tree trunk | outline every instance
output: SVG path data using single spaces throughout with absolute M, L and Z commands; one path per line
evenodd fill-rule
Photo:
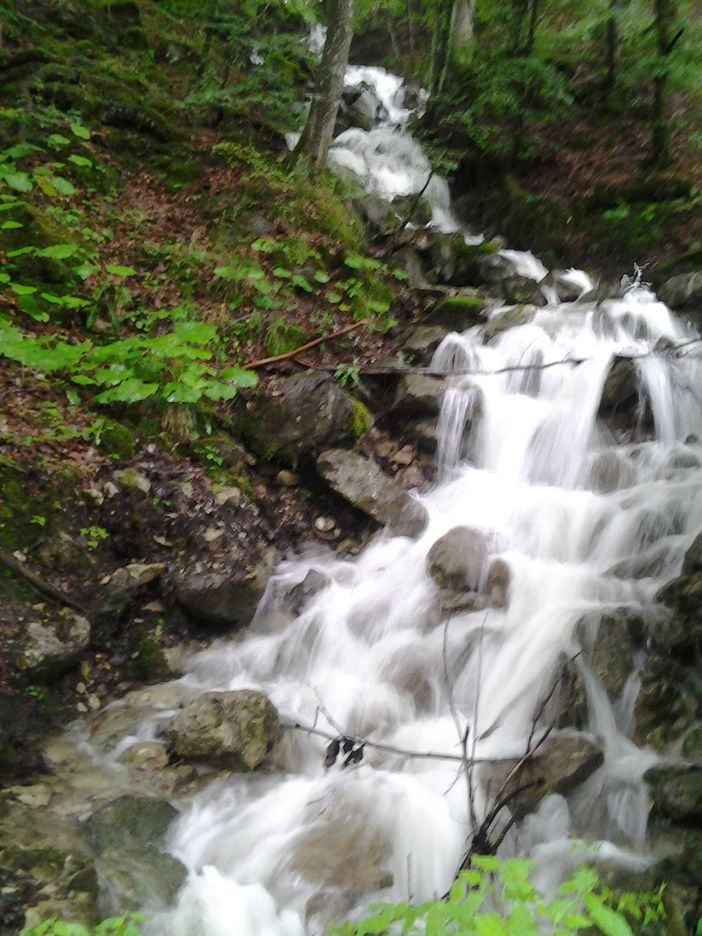
M 344 76 L 347 65 L 352 36 L 352 20 L 353 0 L 327 0 L 327 34 L 308 117 L 296 150 L 298 155 L 307 160 L 313 171 L 318 172 L 324 168 L 333 135 L 343 87 Z
M 475 8 L 476 0 L 442 0 L 436 12 L 435 33 L 436 40 L 433 51 L 432 73 L 433 77 L 431 89 L 433 94 L 443 91 L 449 80 L 452 64 L 469 59 L 472 52 Z
M 653 165 L 660 168 L 670 161 L 670 135 L 666 112 L 666 96 L 670 57 L 684 30 L 680 29 L 671 37 L 675 12 L 675 0 L 654 0 L 654 24 L 657 56 L 656 71 L 653 78 L 653 93 L 651 131 L 651 157 Z
M 606 94 L 611 94 L 615 88 L 617 77 L 617 59 L 619 43 L 619 34 L 617 14 L 617 0 L 610 0 L 610 5 L 608 18 L 606 24 L 606 70 L 604 86 L 604 90 Z

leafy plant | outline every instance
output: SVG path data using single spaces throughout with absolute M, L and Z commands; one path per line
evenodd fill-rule
M 333 933 L 349 936 L 397 932 L 414 936 L 448 936 L 452 934 L 484 936 L 541 936 L 546 933 L 558 936 L 587 932 L 615 936 L 634 936 L 629 920 L 634 921 L 640 930 L 663 919 L 662 890 L 655 894 L 616 894 L 598 885 L 598 873 L 590 868 L 580 868 L 562 885 L 553 899 L 547 900 L 534 887 L 529 878 L 531 862 L 517 858 L 501 860 L 491 856 L 475 856 L 470 870 L 462 871 L 445 898 L 414 905 L 407 903 L 373 905 L 370 914 L 359 922 L 348 922 L 334 929 Z
M 96 549 L 100 542 L 109 538 L 109 534 L 107 530 L 100 526 L 96 525 L 80 528 L 80 534 L 86 538 L 88 548 L 92 550 Z
M 61 920 L 55 917 L 49 918 L 36 926 L 23 929 L 19 936 L 141 936 L 137 924 L 144 921 L 144 917 L 138 914 L 127 914 L 106 919 L 93 928 L 88 927 L 81 923 Z

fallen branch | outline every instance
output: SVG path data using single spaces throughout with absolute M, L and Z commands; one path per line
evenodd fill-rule
M 271 364 L 292 359 L 301 353 L 325 343 L 339 338 L 367 324 L 367 320 L 364 319 L 336 331 L 330 334 L 312 340 L 290 351 L 265 358 L 247 362 L 242 366 L 246 369 L 256 369 Z
M 28 583 L 37 591 L 60 604 L 71 608 L 84 615 L 88 614 L 85 609 L 71 597 L 42 578 L 37 574 L 26 568 L 24 564 L 0 546 L 0 561 L 16 575 Z

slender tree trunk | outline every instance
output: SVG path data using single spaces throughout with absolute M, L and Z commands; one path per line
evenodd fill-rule
M 617 12 L 617 0 L 610 0 L 609 14 L 606 24 L 606 69 L 604 85 L 605 94 L 611 94 L 616 86 L 617 76 L 617 60 L 619 44 L 619 34 Z
M 652 123 L 651 130 L 651 156 L 654 166 L 661 167 L 670 161 L 670 133 L 666 111 L 666 97 L 670 57 L 684 30 L 680 29 L 671 36 L 674 24 L 675 0 L 654 0 L 654 26 L 656 37 L 657 63 L 653 81 Z
M 433 94 L 444 90 L 450 77 L 452 65 L 470 57 L 472 51 L 474 28 L 474 20 L 476 0 L 442 0 L 436 12 L 435 31 L 436 40 L 433 51 L 432 74 L 433 78 L 431 88 Z
M 352 22 L 353 0 L 327 0 L 327 34 L 308 117 L 296 150 L 297 154 L 307 160 L 313 171 L 318 172 L 325 166 L 328 152 L 332 140 L 343 87 L 344 76 L 347 65 L 352 36 Z

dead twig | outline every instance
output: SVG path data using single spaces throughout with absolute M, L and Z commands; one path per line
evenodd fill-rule
M 44 579 L 29 569 L 13 555 L 0 546 L 0 560 L 12 573 L 21 578 L 29 584 L 37 591 L 64 606 L 69 607 L 83 615 L 87 615 L 86 610 L 73 598 Z
M 293 359 L 301 353 L 316 347 L 322 344 L 339 338 L 356 330 L 362 326 L 367 324 L 367 320 L 363 319 L 327 335 L 312 340 L 288 352 L 260 359 L 247 362 L 242 366 L 246 369 L 255 369 L 283 361 Z

